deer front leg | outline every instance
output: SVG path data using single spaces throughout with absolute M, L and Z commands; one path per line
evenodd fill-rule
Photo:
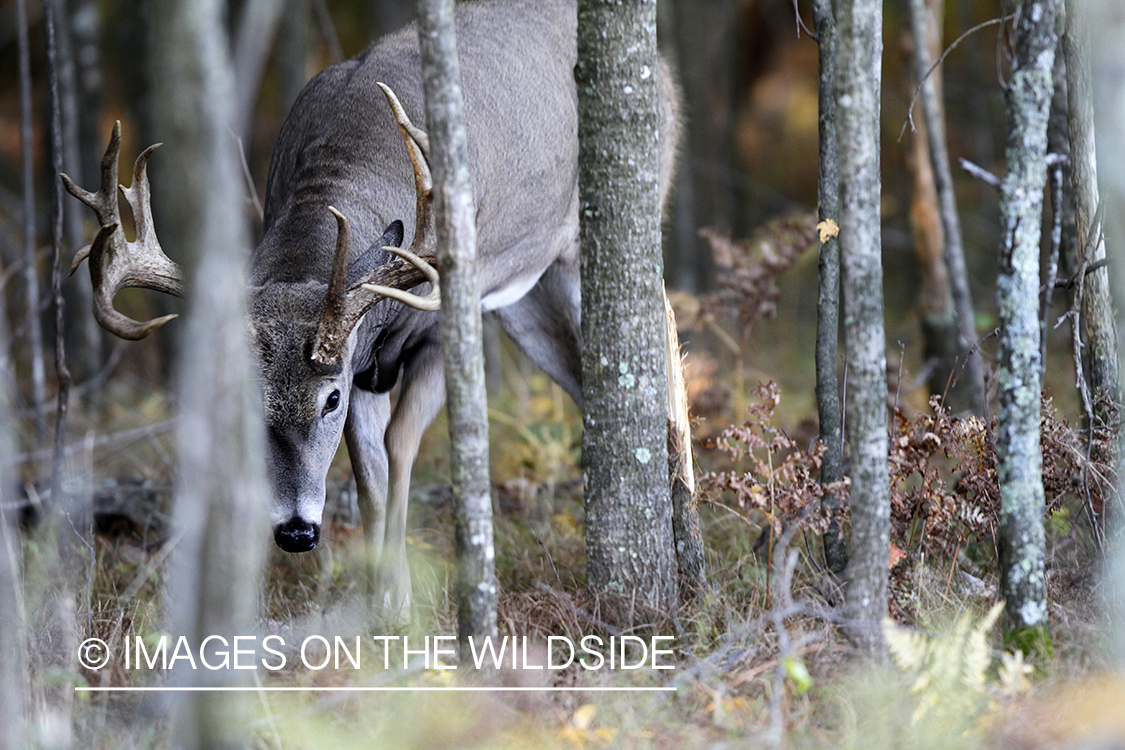
M 435 340 L 419 350 L 404 372 L 401 390 L 387 429 L 385 442 L 389 468 L 389 484 L 386 536 L 380 570 L 380 589 L 387 617 L 402 622 L 408 621 L 411 596 L 410 570 L 407 564 L 405 540 L 411 471 L 418 452 L 421 437 L 444 403 L 445 393 L 441 348 Z
M 386 504 L 388 485 L 388 462 L 384 439 L 390 412 L 389 394 L 380 394 L 353 387 L 350 399 L 348 416 L 345 425 L 345 436 L 357 489 L 357 502 L 364 531 L 366 560 L 365 569 L 369 610 L 374 611 L 378 605 L 380 592 L 377 588 L 377 567 L 382 551 L 385 535 Z

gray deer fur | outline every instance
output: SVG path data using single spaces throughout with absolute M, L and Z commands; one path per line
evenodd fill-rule
M 312 356 L 334 259 L 338 225 L 328 206 L 336 207 L 350 227 L 348 282 L 355 282 L 393 259 L 384 246 L 410 246 L 415 234 L 416 185 L 403 138 L 377 81 L 391 86 L 413 123 L 424 125 L 417 29 L 412 25 L 381 40 L 355 58 L 323 70 L 302 91 L 280 133 L 270 167 L 264 212 L 264 237 L 252 255 L 248 279 L 249 320 L 258 357 L 274 498 L 270 516 L 277 545 L 290 552 L 310 551 L 319 542 L 327 471 L 344 435 L 356 480 L 376 601 L 394 616 L 408 612 L 411 580 L 404 554 L 410 472 L 423 434 L 445 401 L 438 317 L 385 298 L 376 302 L 351 330 L 338 360 L 322 364 Z M 479 0 L 457 6 L 456 21 L 471 170 L 477 215 L 478 265 L 483 311 L 493 311 L 512 340 L 581 406 L 577 110 L 573 71 L 576 60 L 576 0 Z M 672 173 L 678 124 L 675 86 L 663 62 L 659 67 L 661 199 L 666 197 Z M 388 394 L 397 381 L 401 389 L 393 408 Z

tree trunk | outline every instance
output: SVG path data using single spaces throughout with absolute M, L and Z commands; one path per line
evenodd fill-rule
M 31 399 L 40 438 L 45 432 L 46 426 L 39 408 L 46 400 L 46 376 L 42 337 L 40 284 L 36 260 L 37 232 L 35 211 L 33 136 L 32 86 L 30 66 L 30 48 L 26 0 L 16 0 L 20 88 L 20 133 L 24 202 L 24 278 L 28 327 L 27 332 L 32 388 Z
M 29 745 L 24 740 L 25 707 L 29 698 L 25 654 L 25 630 L 23 612 L 23 588 L 19 561 L 22 557 L 20 536 L 14 513 L 8 509 L 16 507 L 11 489 L 17 486 L 12 470 L 16 466 L 0 462 L 0 750 L 18 750 Z M 0 385 L 0 456 L 13 456 L 17 452 L 13 437 L 10 405 L 9 382 L 6 377 Z M 8 327 L 4 309 L 0 305 L 0 349 L 8 351 Z
M 942 0 L 909 0 L 914 78 L 920 88 L 922 122 L 914 136 L 924 149 L 916 153 L 917 176 L 929 175 L 929 185 L 916 182 L 922 195 L 932 191 L 938 221 L 931 228 L 922 216 L 912 212 L 923 276 L 923 326 L 927 340 L 927 358 L 936 360 L 937 365 L 929 380 L 931 392 L 946 396 L 946 402 L 952 409 L 982 415 L 986 412 L 982 362 L 980 354 L 974 351 L 976 336 L 973 308 L 946 139 L 944 107 L 941 100 L 942 78 L 940 69 L 929 71 L 941 47 L 943 4 Z M 919 232 L 920 227 L 927 227 L 929 232 Z
M 451 465 L 456 523 L 458 629 L 463 659 L 469 660 L 469 637 L 479 638 L 497 634 L 497 590 L 490 486 L 487 399 L 485 384 L 480 291 L 476 268 L 476 228 L 454 20 L 454 0 L 419 0 L 418 9 L 422 72 L 434 184 L 438 268 L 441 275 L 441 309 L 440 322 L 452 448 Z
M 839 67 L 836 92 L 839 121 L 840 179 L 842 198 L 840 240 L 849 389 L 846 416 L 851 466 L 850 510 L 851 518 L 847 598 L 851 640 L 868 655 L 881 660 L 885 650 L 879 624 L 887 609 L 890 514 L 887 451 L 886 378 L 881 258 L 879 129 L 882 44 L 882 9 L 880 0 L 856 0 L 839 6 Z
M 998 352 L 999 422 L 996 445 L 1001 512 L 998 534 L 1002 594 L 1006 602 L 1008 640 L 1026 652 L 1049 653 L 1044 565 L 1044 497 L 1039 428 L 1041 380 L 1039 305 L 1039 256 L 1043 192 L 1046 176 L 1047 125 L 1053 85 L 1052 74 L 1057 37 L 1055 31 L 1056 0 L 1023 0 L 1017 16 L 1013 70 L 1006 93 L 1008 110 L 1007 171 L 1001 186 L 1002 240 L 1000 250 L 1000 272 L 997 284 L 999 328 Z
M 265 64 L 269 57 L 287 0 L 247 0 L 243 5 L 233 48 L 233 61 L 235 80 L 235 91 L 234 112 L 230 126 L 232 132 L 246 142 L 246 149 L 251 135 L 252 123 Z
M 579 188 L 581 239 L 584 431 L 583 440 L 586 503 L 587 585 L 593 594 L 627 597 L 667 612 L 674 611 L 677 593 L 668 469 L 667 363 L 661 274 L 657 96 L 656 0 L 624 4 L 603 0 L 579 0 L 578 39 Z
M 1076 247 L 1083 256 L 1089 251 L 1088 263 L 1095 264 L 1107 258 L 1104 236 L 1092 237 L 1094 216 L 1100 204 L 1094 134 L 1093 94 L 1090 71 L 1088 29 L 1083 25 L 1082 10 L 1071 0 L 1066 1 L 1066 30 L 1061 46 L 1065 60 L 1069 109 L 1068 128 L 1071 147 L 1069 165 L 1071 174 L 1077 232 Z M 1096 417 L 1105 423 L 1113 418 L 1113 408 L 1101 396 L 1108 397 L 1110 403 L 1121 403 L 1118 362 L 1117 335 L 1109 289 L 1109 268 L 1103 267 L 1086 276 L 1081 306 L 1088 360 L 1085 370 L 1093 397 Z M 1118 244 L 1122 241 L 1120 235 L 1114 235 Z
M 1125 47 L 1119 43 L 1125 33 L 1125 11 L 1118 0 L 1093 0 L 1083 6 L 1087 13 L 1091 43 L 1088 48 L 1092 70 L 1092 91 L 1096 93 L 1099 105 L 1095 111 L 1099 150 L 1104 158 L 1099 164 L 1099 175 L 1104 192 L 1102 196 L 1107 235 L 1119 238 L 1125 236 L 1125 162 L 1118 157 L 1125 152 L 1125 80 L 1120 73 L 1125 67 Z M 1118 665 L 1125 665 L 1125 515 L 1122 511 L 1121 498 L 1125 469 L 1119 451 L 1117 471 L 1118 485 L 1116 512 L 1109 515 L 1108 546 L 1111 558 L 1106 579 L 1109 591 L 1107 607 L 1115 624 Z M 1120 263 L 1119 253 L 1112 253 L 1111 258 L 1111 281 L 1119 315 L 1125 298 L 1125 270 Z M 1125 368 L 1125 362 L 1119 361 L 1119 371 Z M 1080 24 L 1085 22 L 1081 15 L 1075 20 Z M 1117 319 L 1119 331 L 1125 322 Z
M 178 61 L 188 78 L 164 84 L 180 92 L 195 110 L 191 145 L 202 161 L 192 166 L 173 197 L 195 207 L 184 219 L 181 243 L 189 260 L 189 311 L 180 349 L 178 395 L 181 413 L 178 437 L 180 462 L 175 503 L 175 521 L 182 536 L 174 557 L 169 601 L 172 632 L 186 636 L 195 649 L 210 634 L 227 638 L 254 633 L 268 525 L 265 517 L 269 494 L 265 478 L 261 401 L 252 372 L 246 328 L 244 274 L 249 252 L 237 150 L 230 136 L 234 82 L 221 0 L 198 0 L 192 3 L 172 2 L 158 18 L 178 36 Z M 240 693 L 182 693 L 176 706 L 176 746 L 187 748 L 235 747 L 244 741 L 250 696 Z M 234 670 L 198 672 L 190 669 L 172 677 L 181 685 L 248 685 L 248 673 Z M 193 180 L 206 175 L 205 184 Z
M 952 299 L 952 329 L 942 322 L 945 332 L 934 330 L 935 335 L 947 334 L 956 340 L 941 343 L 935 349 L 955 351 L 958 359 L 944 362 L 936 377 L 942 388 L 937 393 L 945 393 L 945 383 L 952 378 L 949 394 L 952 405 L 956 410 L 969 409 L 978 416 L 986 413 L 982 360 L 979 352 L 972 351 L 976 344 L 975 318 L 967 272 L 959 218 L 947 146 L 944 111 L 940 96 L 942 80 L 938 69 L 923 81 L 941 44 L 942 1 L 938 0 L 909 0 L 912 30 L 914 74 L 921 87 L 920 98 L 930 163 L 938 202 L 945 270 L 934 278 L 943 286 L 947 283 Z M 941 291 L 943 306 L 948 292 Z
M 94 57 L 87 63 L 97 74 L 100 62 L 96 44 L 91 45 L 88 39 L 89 27 L 100 27 L 98 8 L 77 2 L 53 2 L 56 14 L 55 25 L 58 31 L 59 85 L 62 110 L 63 155 L 64 171 L 81 184 L 96 183 L 97 171 L 87 172 L 88 161 L 81 150 L 83 127 L 87 121 L 96 121 L 100 113 L 97 109 L 98 97 L 87 97 L 83 86 L 88 85 L 89 73 L 76 65 L 76 54 L 80 44 L 83 53 L 88 54 L 92 46 Z M 93 297 L 90 275 L 84 272 L 67 282 L 68 304 L 66 308 L 66 343 L 72 370 L 76 378 L 88 378 L 98 372 L 102 365 L 102 332 L 91 312 Z M 85 244 L 84 208 L 79 201 L 66 201 L 65 206 L 65 243 L 62 249 L 65 263 L 69 264 L 72 254 Z M 89 103 L 94 111 L 84 112 L 87 98 L 95 100 Z
M 816 392 L 821 443 L 826 447 L 820 473 L 820 484 L 827 485 L 844 479 L 842 421 L 838 366 L 840 272 L 839 243 L 837 237 L 829 231 L 820 245 L 818 262 L 819 274 L 816 352 Z M 814 0 L 812 9 L 819 49 L 819 75 L 818 79 L 819 133 L 818 220 L 840 223 L 840 210 L 838 148 L 835 95 L 837 44 L 835 13 L 832 0 Z M 846 570 L 847 549 L 843 531 L 837 520 L 832 519 L 823 538 L 825 561 L 830 571 L 839 576 Z M 842 500 L 830 493 L 824 496 L 822 507 L 827 512 L 836 511 L 842 504 Z

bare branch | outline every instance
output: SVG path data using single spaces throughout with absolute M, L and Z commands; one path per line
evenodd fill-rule
M 960 158 L 959 163 L 962 169 L 971 175 L 984 182 L 995 189 L 999 189 L 1001 185 L 1001 181 L 999 177 L 970 161 L 964 158 Z

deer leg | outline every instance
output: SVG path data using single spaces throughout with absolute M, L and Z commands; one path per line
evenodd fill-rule
M 345 425 L 345 436 L 357 489 L 357 502 L 363 526 L 366 550 L 366 568 L 369 603 L 373 609 L 378 600 L 377 567 L 384 543 L 388 480 L 388 461 L 384 438 L 390 414 L 389 394 L 381 394 L 353 387 L 350 399 L 348 416 Z
M 581 359 L 580 290 L 578 259 L 564 254 L 548 267 L 534 287 L 519 301 L 495 311 L 505 332 L 514 340 L 521 350 L 569 394 L 581 409 L 582 404 L 581 381 Z
M 398 621 L 408 621 L 411 595 L 410 574 L 406 559 L 405 539 L 411 470 L 417 455 L 422 435 L 442 407 L 445 397 L 444 376 L 440 345 L 434 340 L 424 345 L 416 354 L 404 373 L 401 390 L 386 431 L 385 442 L 389 468 L 389 489 L 386 522 L 386 535 L 380 569 L 380 590 L 387 616 Z

